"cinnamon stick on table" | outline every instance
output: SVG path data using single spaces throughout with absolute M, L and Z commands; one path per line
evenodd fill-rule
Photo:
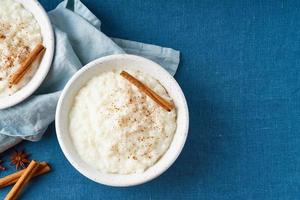
M 133 84 L 139 89 L 147 95 L 153 100 L 157 103 L 163 108 L 169 112 L 174 108 L 174 105 L 166 100 L 164 99 L 152 90 L 147 86 L 145 85 L 140 81 L 125 71 L 123 71 L 119 74 L 122 76 L 132 83 Z
M 24 172 L 27 169 L 24 169 L 17 172 L 6 176 L 2 178 L 0 178 L 0 188 L 2 188 L 10 185 L 16 183 L 21 176 Z M 50 171 L 51 169 L 47 162 L 43 162 L 39 163 L 38 169 L 35 172 L 32 177 L 38 176 L 39 175 L 44 174 Z
M 13 187 L 10 191 L 5 198 L 5 200 L 16 200 L 18 196 L 19 196 L 24 187 L 26 186 L 28 182 L 34 174 L 37 169 L 38 169 L 39 165 L 39 163 L 33 160 L 32 160 L 21 176 Z
M 21 62 L 21 65 L 19 69 L 10 77 L 10 85 L 14 85 L 18 83 L 26 73 L 29 69 L 31 65 L 45 49 L 45 47 L 41 44 L 39 43 L 33 50 L 28 56 L 22 64 Z

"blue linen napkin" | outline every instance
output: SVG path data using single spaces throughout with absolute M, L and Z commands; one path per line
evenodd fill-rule
M 25 101 L 13 107 L 0 111 L 0 153 L 15 145 L 24 139 L 34 141 L 38 141 L 46 130 L 50 123 L 54 121 L 56 105 L 61 91 L 66 83 L 74 73 L 84 65 L 97 58 L 108 55 L 126 53 L 138 55 L 148 58 L 158 63 L 164 67 L 174 76 L 179 63 L 179 52 L 169 48 L 165 48 L 153 45 L 136 42 L 114 38 L 110 38 L 101 32 L 101 21 L 87 8 L 78 0 L 65 0 L 57 6 L 57 8 L 49 12 L 49 16 L 54 29 L 56 40 L 56 49 L 54 58 L 50 72 L 41 86 L 32 96 Z

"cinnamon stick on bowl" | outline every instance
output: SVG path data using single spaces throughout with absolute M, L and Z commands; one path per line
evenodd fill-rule
M 39 56 L 45 49 L 45 48 L 40 42 L 30 53 L 27 58 L 26 58 L 24 62 L 22 62 L 20 67 L 15 73 L 11 75 L 9 83 L 11 84 L 9 85 L 14 85 L 18 84 L 18 83 L 30 68 L 31 65 Z
M 131 75 L 127 72 L 125 71 L 123 71 L 119 74 L 133 84 L 139 89 L 147 95 L 153 100 L 157 103 L 163 108 L 167 111 L 170 112 L 174 107 L 174 105 L 166 100 L 160 96 L 147 86 L 137 79 Z

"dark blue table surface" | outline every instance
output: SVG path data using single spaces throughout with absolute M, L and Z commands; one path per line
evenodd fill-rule
M 190 111 L 190 129 L 186 146 L 175 164 L 165 173 L 151 182 L 131 188 L 113 188 L 97 184 L 80 175 L 66 160 L 58 145 L 53 124 L 41 141 L 36 143 L 24 142 L 18 147 L 25 147 L 34 159 L 49 161 L 53 167 L 53 171 L 32 181 L 23 195 L 23 199 L 300 199 L 300 25 L 299 1 L 200 1 L 196 0 L 184 1 L 177 0 L 171 1 L 154 0 L 150 1 L 134 0 L 127 1 L 117 0 L 106 1 L 86 0 L 82 1 L 102 20 L 103 31 L 110 36 L 156 44 L 181 50 L 181 62 L 176 77 L 186 96 Z M 61 0 L 42 0 L 40 1 L 47 10 L 53 9 Z M 0 198 L 5 196 L 9 188 L 0 191 Z M 8 162 L 7 153 L 3 160 Z

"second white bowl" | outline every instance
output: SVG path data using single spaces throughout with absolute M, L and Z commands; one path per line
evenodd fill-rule
M 44 54 L 37 70 L 32 78 L 28 83 L 15 93 L 11 96 L 0 99 L 0 109 L 4 109 L 16 105 L 24 100 L 37 90 L 47 75 L 49 70 L 51 66 L 54 53 L 54 41 L 55 43 L 54 35 L 51 23 L 45 10 L 37 0 L 15 0 L 22 4 L 28 11 L 32 13 L 35 18 L 40 26 L 43 39 L 43 45 L 47 48 Z

